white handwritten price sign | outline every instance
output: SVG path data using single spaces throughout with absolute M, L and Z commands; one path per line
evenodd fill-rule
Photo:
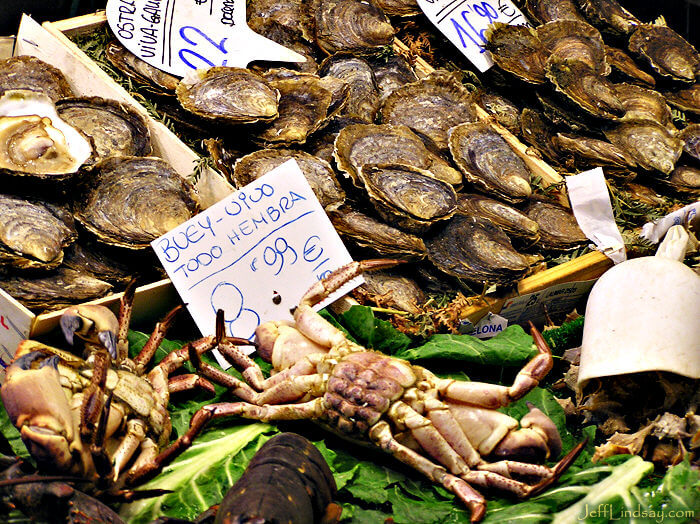
M 531 25 L 520 10 L 509 0 L 417 0 L 419 5 L 428 19 L 483 73 L 493 65 L 493 61 L 483 47 L 486 42 L 484 32 L 491 23 L 496 22 L 517 25 Z
M 352 260 L 296 162 L 290 160 L 152 242 L 152 246 L 203 335 L 214 334 L 217 309 L 224 309 L 226 330 L 229 336 L 252 338 L 257 325 L 269 320 L 292 319 L 290 311 L 313 283 Z M 338 298 L 363 282 L 361 278 L 347 284 L 318 307 Z
M 173 75 L 184 76 L 190 71 L 215 66 L 229 66 L 244 67 L 254 60 L 265 60 L 289 62 L 304 62 L 304 57 L 252 31 L 246 24 L 246 0 L 108 0 L 106 8 L 107 20 L 112 31 L 127 49 L 146 62 Z

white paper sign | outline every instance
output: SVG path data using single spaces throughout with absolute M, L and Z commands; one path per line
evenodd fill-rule
M 106 8 L 107 20 L 112 31 L 126 48 L 147 63 L 174 75 L 185 76 L 188 71 L 216 66 L 246 67 L 252 60 L 264 60 L 290 62 L 305 62 L 304 57 L 254 32 L 246 24 L 246 0 L 108 0 Z
M 566 183 L 572 210 L 580 228 L 589 239 L 595 243 L 597 249 L 613 260 L 616 264 L 626 260 L 626 253 L 623 239 L 615 221 L 603 170 L 599 167 L 575 175 L 566 177 Z
M 350 256 L 296 162 L 290 160 L 152 242 L 152 246 L 203 336 L 215 333 L 216 310 L 224 309 L 227 335 L 251 339 L 258 325 L 269 320 L 292 320 L 290 309 L 296 306 L 302 296 L 314 282 L 321 279 L 337 268 L 352 261 Z M 348 283 L 318 307 L 338 298 L 363 282 L 361 278 Z
M 503 331 L 508 326 L 508 320 L 501 316 L 490 312 L 476 324 L 474 332 L 470 333 L 477 338 L 483 339 L 490 338 Z
M 418 4 L 426 16 L 481 72 L 485 72 L 493 65 L 493 61 L 483 47 L 486 42 L 484 35 L 485 31 L 491 23 L 498 22 L 515 25 L 531 25 L 520 10 L 509 0 L 417 0 Z

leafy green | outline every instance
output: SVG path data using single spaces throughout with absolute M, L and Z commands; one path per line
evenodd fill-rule
M 354 305 L 339 318 L 342 325 L 357 342 L 365 347 L 371 348 L 388 354 L 392 354 L 405 350 L 412 341 L 409 337 L 395 329 L 390 322 L 376 318 L 370 307 Z
M 438 359 L 456 360 L 473 363 L 506 366 L 513 366 L 520 365 L 537 352 L 531 337 L 519 325 L 511 325 L 491 339 L 481 340 L 470 335 L 460 335 L 438 334 L 434 335 L 423 345 L 396 352 L 394 356 L 407 360 Z
M 21 438 L 20 434 L 16 427 L 12 423 L 3 404 L 0 410 L 0 431 L 8 442 L 13 452 L 20 457 L 31 461 L 31 457 Z
M 582 315 L 573 320 L 567 322 L 556 328 L 543 330 L 542 334 L 551 349 L 553 354 L 561 355 L 564 350 L 571 348 L 580 346 L 582 341 L 584 318 Z

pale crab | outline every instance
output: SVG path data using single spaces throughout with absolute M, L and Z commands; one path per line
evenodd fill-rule
M 539 352 L 520 371 L 511 386 L 506 386 L 439 378 L 425 368 L 367 349 L 352 342 L 339 330 L 315 312 L 312 307 L 348 281 L 366 270 L 394 265 L 397 261 L 377 260 L 350 263 L 318 282 L 304 295 L 294 313 L 294 322 L 266 322 L 257 329 L 258 353 L 273 364 L 274 374 L 259 385 L 238 383 L 235 392 L 244 402 L 210 404 L 200 409 L 192 418 L 189 430 L 157 457 L 151 467 L 155 470 L 185 449 L 212 418 L 236 416 L 263 421 L 311 419 L 344 437 L 367 444 L 372 443 L 451 491 L 469 507 L 472 521 L 479 521 L 485 513 L 486 501 L 472 486 L 501 489 L 522 497 L 534 495 L 552 484 L 575 459 L 585 443 L 578 444 L 553 467 L 513 459 L 524 457 L 539 461 L 556 458 L 561 452 L 561 439 L 553 422 L 535 406 L 519 421 L 496 410 L 526 395 L 552 368 L 551 352 L 539 332 L 532 326 L 532 335 Z M 190 361 L 196 361 L 196 352 L 192 351 Z M 218 321 L 220 330 L 224 316 L 219 315 Z
M 132 282 L 121 298 L 119 320 L 106 306 L 82 305 L 67 308 L 59 323 L 70 344 L 76 336 L 84 341 L 84 357 L 32 340 L 24 340 L 19 344 L 0 391 L 4 405 L 12 422 L 20 431 L 23 440 L 42 471 L 76 475 L 90 482 L 96 492 L 133 498 L 134 494 L 123 486 L 136 484 L 154 473 L 153 464 L 159 453 L 170 441 L 171 423 L 167 409 L 171 393 L 199 387 L 214 393 L 212 383 L 197 374 L 182 374 L 170 377 L 171 373 L 183 365 L 191 353 L 200 354 L 216 346 L 238 366 L 250 368 L 244 375 L 251 384 L 261 388 L 263 377 L 259 369 L 232 344 L 248 343 L 245 339 L 205 337 L 170 353 L 151 369 L 149 364 L 182 305 L 170 311 L 156 327 L 138 355 L 132 359 L 128 357 L 128 331 L 135 286 Z M 240 381 L 211 366 L 201 363 L 199 372 L 234 390 Z

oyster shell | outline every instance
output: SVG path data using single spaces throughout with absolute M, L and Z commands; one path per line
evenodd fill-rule
M 529 245 L 535 243 L 539 238 L 539 225 L 522 212 L 507 204 L 478 194 L 459 193 L 457 197 L 457 214 L 481 217 L 500 227 L 509 237 L 518 239 Z
M 368 196 L 379 215 L 389 223 L 412 233 L 422 233 L 438 221 L 450 218 L 456 210 L 456 193 L 450 184 L 436 179 L 426 170 L 404 165 L 363 165 L 360 169 L 360 179 L 363 183 Z
M 700 160 L 700 124 L 691 124 L 686 127 L 678 134 L 678 138 L 683 141 L 683 150 L 689 155 L 697 160 Z
M 672 188 L 681 193 L 684 193 L 696 196 L 700 196 L 700 168 L 689 166 L 678 166 L 673 171 L 667 182 Z
M 400 55 L 396 54 L 387 57 L 378 57 L 371 61 L 370 64 L 374 73 L 375 81 L 380 93 L 380 99 L 383 100 L 396 89 L 404 85 L 417 81 L 418 79 L 413 69 L 406 59 Z
M 74 96 L 73 92 L 62 72 L 55 67 L 35 57 L 26 55 L 22 55 L 0 60 L 0 95 L 6 91 L 10 90 L 25 89 L 39 92 L 45 94 L 54 102 L 62 98 Z
M 485 47 L 490 53 L 493 60 L 500 68 L 514 75 L 525 82 L 533 84 L 545 84 L 547 80 L 545 73 L 545 63 L 549 55 L 537 36 L 536 32 L 529 27 L 522 25 L 511 25 L 497 22 L 490 25 L 483 35 L 487 40 Z
M 300 33 L 280 24 L 274 20 L 267 20 L 263 23 L 250 28 L 254 31 L 275 42 L 302 55 L 307 60 L 297 63 L 280 63 L 276 65 L 272 64 L 275 67 L 284 67 L 307 73 L 316 74 L 319 67 L 316 47 L 305 40 Z M 258 68 L 265 69 L 269 69 L 272 63 L 264 61 L 260 63 L 253 62 L 247 67 L 257 71 Z
M 278 25 L 289 31 L 296 33 L 306 41 L 313 42 L 313 19 L 309 16 L 304 0 L 249 0 L 246 5 L 248 27 L 257 32 L 272 25 Z
M 669 128 L 672 132 L 676 130 L 672 122 L 672 115 L 664 97 L 655 91 L 631 84 L 623 84 L 615 84 L 615 93 L 625 109 L 624 119 L 647 119 L 655 121 Z
M 305 145 L 305 149 L 309 152 L 331 164 L 335 161 L 333 157 L 335 147 L 334 142 L 339 132 L 348 125 L 365 123 L 364 119 L 358 117 L 348 116 L 336 116 L 331 119 L 308 139 Z
M 353 124 L 345 127 L 339 132 L 335 142 L 334 155 L 338 168 L 349 176 L 357 187 L 363 187 L 359 177 L 361 168 L 366 165 L 398 164 L 412 166 L 419 169 L 430 171 L 435 178 L 454 185 L 463 181 L 460 172 L 453 168 L 440 156 L 430 151 L 416 134 L 406 126 L 385 124 Z
M 623 150 L 609 142 L 588 137 L 558 133 L 553 139 L 554 145 L 564 152 L 575 156 L 586 161 L 586 164 L 596 166 L 613 166 L 623 168 L 635 168 L 637 165 L 633 158 Z
M 278 145 L 303 144 L 309 135 L 321 126 L 329 117 L 334 100 L 332 91 L 326 89 L 324 82 L 316 75 L 276 70 L 266 74 L 265 78 L 271 87 L 280 93 L 278 117 L 266 125 L 254 137 L 254 141 L 266 145 Z
M 386 124 L 405 125 L 420 134 L 429 138 L 442 150 L 448 149 L 448 129 L 463 122 L 475 122 L 477 118 L 471 95 L 455 75 L 446 71 L 436 71 L 425 78 L 397 89 L 386 98 L 381 109 L 382 122 Z
M 668 91 L 663 93 L 668 103 L 675 107 L 684 111 L 692 113 L 696 115 L 700 115 L 700 84 L 696 84 L 686 89 Z
M 577 59 L 587 65 L 598 74 L 605 76 L 610 72 L 610 68 L 605 59 L 605 49 L 602 37 L 597 29 L 583 21 L 567 20 L 556 20 L 540 26 L 535 30 L 540 41 L 550 54 L 549 60 Z
M 109 156 L 149 156 L 152 152 L 149 129 L 144 118 L 130 107 L 115 100 L 110 100 L 98 97 L 65 98 L 56 103 L 56 110 L 63 120 L 92 139 L 95 160 L 98 161 Z
M 154 157 L 111 157 L 96 164 L 80 189 L 82 197 L 74 203 L 74 211 L 77 220 L 102 243 L 132 249 L 147 249 L 152 241 L 193 216 L 198 210 L 193 188 L 164 161 Z
M 599 121 L 587 113 L 580 111 L 579 107 L 572 102 L 567 97 L 555 92 L 549 96 L 539 92 L 536 94 L 538 101 L 542 107 L 542 112 L 545 118 L 550 121 L 558 127 L 563 127 L 577 133 L 583 133 L 595 135 L 600 133 L 600 125 Z
M 135 80 L 146 87 L 146 89 L 156 94 L 174 95 L 178 83 L 180 79 L 173 75 L 167 73 L 147 63 L 139 58 L 117 42 L 109 42 L 104 49 L 105 56 L 116 68 L 127 76 Z
M 490 93 L 483 90 L 479 90 L 473 93 L 473 100 L 489 114 L 493 116 L 498 123 L 516 135 L 520 133 L 521 126 L 520 121 L 520 109 L 512 102 L 508 99 L 495 93 Z
M 407 17 L 421 14 L 422 12 L 416 0 L 376 0 L 377 6 L 383 10 L 386 15 L 391 16 Z
M 575 59 L 566 59 L 560 60 L 553 56 L 547 62 L 547 78 L 553 83 L 557 90 L 562 93 L 570 100 L 588 113 L 601 118 L 615 119 L 623 115 L 624 109 L 615 92 L 615 86 L 602 76 L 598 74 L 582 61 Z
M 538 224 L 540 235 L 539 245 L 546 250 L 567 250 L 574 249 L 590 241 L 581 230 L 572 212 L 568 209 L 556 203 L 538 200 L 534 200 L 529 203 L 525 210 L 526 215 Z
M 297 163 L 322 206 L 326 209 L 335 208 L 342 204 L 345 199 L 345 194 L 336 178 L 332 168 L 326 161 L 305 152 L 285 149 L 263 149 L 249 154 L 238 159 L 234 167 L 232 181 L 238 189 L 257 179 L 290 159 L 294 159 Z
M 44 270 L 56 268 L 63 260 L 63 250 L 77 238 L 77 232 L 67 224 L 48 206 L 41 202 L 0 194 L 0 215 L 4 218 L 0 223 L 0 265 L 24 269 L 39 269 Z
M 319 72 L 322 77 L 332 76 L 345 82 L 349 87 L 348 100 L 340 114 L 359 117 L 368 123 L 373 122 L 380 104 L 379 91 L 375 82 L 374 74 L 368 62 L 362 58 L 337 54 L 329 57 L 322 63 Z
M 135 275 L 135 271 L 119 260 L 110 256 L 102 249 L 95 245 L 81 241 L 72 243 L 64 252 L 63 266 L 83 274 L 87 274 L 116 286 L 126 286 Z
M 605 55 L 606 61 L 611 67 L 611 69 L 622 75 L 626 80 L 639 82 L 648 86 L 654 87 L 656 82 L 653 76 L 640 69 L 629 55 L 620 49 L 606 45 L 605 48 Z
M 394 29 L 383 11 L 371 0 L 358 1 L 354 0 L 313 0 L 310 5 L 315 21 L 315 39 L 318 46 L 329 55 L 341 51 L 367 51 L 391 44 L 394 34 Z
M 542 116 L 538 111 L 528 108 L 524 108 L 521 114 L 521 133 L 525 142 L 537 149 L 538 152 L 552 162 L 556 164 L 560 163 L 561 158 L 559 152 L 554 145 L 553 138 L 554 136 L 549 126 Z
M 682 152 L 683 142 L 665 127 L 657 122 L 649 120 L 634 120 L 630 119 L 623 122 L 611 129 L 604 132 L 608 140 L 623 150 L 630 156 L 643 168 L 647 170 L 657 170 L 669 175 L 673 171 L 675 164 Z
M 579 6 L 582 11 L 590 22 L 595 26 L 610 33 L 620 35 L 629 35 L 641 23 L 637 18 L 624 8 L 615 0 L 578 0 Z
M 420 305 L 424 303 L 426 299 L 425 293 L 421 289 L 415 281 L 407 277 L 384 271 L 372 271 L 363 275 L 365 282 L 359 288 L 369 294 L 373 301 L 379 304 L 390 307 L 397 308 L 412 314 L 417 314 L 421 313 Z
M 685 40 L 677 33 L 669 27 L 658 25 L 643 24 L 638 26 L 630 38 L 628 44 L 629 50 L 644 59 L 659 75 L 681 81 L 694 82 L 700 71 L 700 57 L 694 47 Z
M 429 260 L 444 273 L 473 282 L 488 283 L 510 283 L 524 276 L 529 268 L 528 258 L 514 250 L 508 237 L 500 228 L 483 218 L 455 215 L 440 232 L 427 243 Z
M 190 84 L 183 81 L 179 83 L 176 92 L 178 99 L 184 108 L 198 116 L 206 119 L 234 124 L 274 120 L 278 115 L 278 107 L 279 93 L 268 84 L 261 76 L 246 69 L 230 67 L 214 67 L 204 71 L 197 71 L 198 78 L 195 83 Z
M 60 267 L 48 275 L 32 278 L 9 276 L 0 279 L 0 288 L 31 310 L 36 312 L 47 310 L 61 309 L 69 305 L 99 298 L 109 293 L 112 287 L 109 283 L 64 267 Z
M 47 95 L 27 90 L 11 90 L 4 93 L 0 100 L 0 174 L 57 180 L 63 180 L 71 177 L 92 155 L 92 145 L 76 130 L 60 118 L 53 103 Z
M 550 0 L 526 0 L 525 5 L 526 10 L 530 17 L 542 24 L 556 20 L 572 20 L 586 22 L 585 18 L 582 16 L 573 0 L 560 0 L 556 1 Z
M 403 231 L 358 211 L 352 209 L 347 206 L 343 206 L 338 209 L 329 211 L 328 215 L 337 232 L 346 239 L 350 239 L 358 246 L 369 249 L 381 256 L 394 257 L 406 260 L 424 259 L 427 254 L 426 246 L 421 238 Z
M 494 193 L 510 202 L 522 201 L 530 196 L 532 192 L 530 184 L 530 171 L 522 160 L 512 149 L 499 134 L 494 131 L 486 122 L 460 124 L 451 129 L 449 137 L 449 146 L 453 159 L 462 172 L 466 180 L 480 189 L 488 193 Z

